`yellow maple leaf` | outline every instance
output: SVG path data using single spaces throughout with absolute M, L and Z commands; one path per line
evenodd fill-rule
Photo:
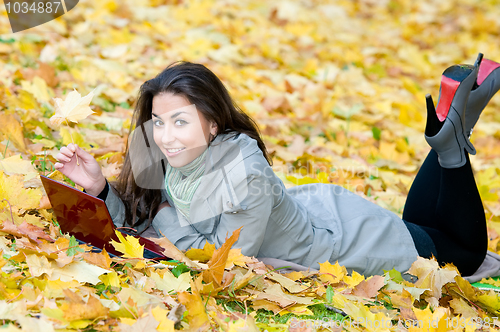
M 132 236 L 128 235 L 124 239 L 124 237 L 119 231 L 115 230 L 115 232 L 120 242 L 117 242 L 111 239 L 111 243 L 115 249 L 122 253 L 124 257 L 131 258 L 143 258 L 144 246 L 140 244 L 138 239 Z
M 444 268 L 440 268 L 438 263 L 434 260 L 431 260 L 419 257 L 412 265 L 408 271 L 409 274 L 414 275 L 419 279 L 415 283 L 415 287 L 425 288 L 429 290 L 432 295 L 437 299 L 440 299 L 442 294 L 442 288 L 446 283 L 453 282 L 458 273 L 453 266 L 446 265 Z
M 178 293 L 178 298 L 179 302 L 186 306 L 188 313 L 186 317 L 190 327 L 193 330 L 202 330 L 206 329 L 209 324 L 209 318 L 205 309 L 205 306 L 199 293 L 199 291 L 194 282 L 195 281 L 191 281 L 191 286 L 192 294 L 184 291 Z
M 66 282 L 59 280 L 61 279 L 51 280 L 45 278 L 43 281 L 39 279 L 40 281 L 40 289 L 43 289 L 43 295 L 49 298 L 64 297 L 63 289 L 72 289 L 80 286 L 82 284 L 76 280 L 71 280 Z
M 190 287 L 190 273 L 188 272 L 183 273 L 176 278 L 169 270 L 166 270 L 161 278 L 156 272 L 151 272 L 151 278 L 155 281 L 157 289 L 167 292 L 176 291 L 174 292 L 185 291 Z
M 389 316 L 381 312 L 375 313 L 371 312 L 369 307 L 360 302 L 349 301 L 345 296 L 337 292 L 336 292 L 332 298 L 332 304 L 334 307 L 342 309 L 350 318 L 345 321 L 345 327 L 350 330 L 349 327 L 354 327 L 358 328 L 364 326 L 367 331 L 389 331 L 393 324 Z
M 93 97 L 93 91 L 84 97 L 81 97 L 80 93 L 75 90 L 68 94 L 65 100 L 58 98 L 54 98 L 56 105 L 56 113 L 49 119 L 53 125 L 59 125 L 65 121 L 69 121 L 77 123 L 79 121 L 94 113 L 90 108 L 89 105 Z
M 26 145 L 24 139 L 23 130 L 22 126 L 16 118 L 11 114 L 6 114 L 3 110 L 0 116 L 0 122 L 2 125 L 0 129 L 0 141 L 7 140 L 12 143 L 18 149 L 23 152 L 26 151 Z M 2 155 L 6 151 L 1 151 Z
M 165 332 L 173 332 L 175 331 L 174 326 L 174 321 L 171 320 L 167 318 L 169 311 L 168 311 L 164 309 L 159 306 L 158 306 L 151 310 L 152 315 L 155 319 L 155 320 L 159 322 L 159 325 L 157 326 L 156 331 Z
M 296 281 L 300 279 L 305 277 L 304 273 L 301 271 L 292 271 L 292 272 L 284 274 L 285 276 L 294 281 Z
M 433 311 L 428 307 L 422 310 L 417 308 L 411 308 L 417 319 L 413 320 L 405 321 L 405 324 L 409 327 L 408 331 L 414 332 L 421 331 L 427 331 L 431 332 L 445 331 L 449 330 L 450 325 L 449 321 L 451 316 L 449 308 L 438 307 Z
M 478 190 L 483 201 L 497 201 L 499 197 L 496 191 L 497 191 L 500 186 L 500 181 L 497 175 L 495 167 L 490 167 L 485 170 L 478 172 L 475 178 L 477 183 Z
M 92 147 L 85 139 L 82 134 L 77 131 L 73 128 L 69 128 L 61 127 L 59 133 L 62 139 L 62 144 L 67 146 L 70 142 L 77 145 L 83 149 L 91 149 Z
M 6 201 L 0 202 L 0 210 L 3 208 L 9 208 L 9 203 L 15 213 L 21 208 L 26 209 L 33 209 L 38 207 L 42 196 L 41 190 L 37 188 L 36 189 L 30 188 L 26 190 L 23 186 L 23 176 L 18 174 L 9 176 L 5 175 L 4 171 L 0 170 L 0 198 L 8 200 Z
M 26 110 L 30 110 L 31 109 L 36 110 L 40 108 L 40 106 L 33 94 L 25 90 L 20 90 L 17 95 L 6 89 L 5 94 L 8 104 L 12 106 L 8 108 L 14 109 L 18 108 Z
M 491 290 L 488 294 L 484 294 L 478 295 L 478 301 L 484 305 L 497 314 L 500 312 L 500 300 L 498 296 Z
M 338 262 L 332 265 L 330 262 L 327 261 L 323 263 L 319 263 L 320 267 L 320 278 L 323 282 L 327 282 L 336 283 L 342 280 L 344 276 L 348 275 L 347 274 L 347 271 L 345 267 L 338 264 Z
M 214 318 L 214 319 L 220 327 L 219 327 L 222 331 L 233 332 L 243 332 L 241 331 L 250 332 L 256 332 L 260 331 L 255 322 L 254 318 L 250 315 L 246 315 L 242 313 L 232 312 L 226 313 L 210 311 L 210 316 Z
M 25 81 L 21 81 L 22 88 L 26 91 L 30 92 L 39 102 L 48 102 L 53 94 L 52 89 L 48 87 L 46 81 L 38 76 L 35 76 L 31 82 Z
M 22 156 L 19 154 L 17 154 L 0 160 L 0 170 L 4 171 L 6 175 L 19 174 L 25 175 L 23 181 L 25 182 L 37 177 L 39 176 L 38 171 L 34 168 L 33 163 L 26 159 L 22 159 Z
M 313 305 L 313 298 L 304 296 L 298 296 L 286 293 L 282 289 L 281 284 L 275 283 L 266 288 L 263 292 L 258 294 L 254 299 L 259 300 L 265 299 L 276 303 L 282 308 L 287 308 L 292 305 L 298 304 L 309 305 Z
M 26 258 L 26 262 L 29 268 L 29 269 L 31 276 L 36 277 L 40 276 L 45 273 L 49 276 L 51 276 L 53 271 L 53 269 L 50 263 L 46 257 L 44 256 L 31 255 L 27 255 Z
M 119 287 L 120 287 L 120 279 L 118 275 L 114 270 L 113 272 L 112 272 L 99 276 L 99 278 L 106 286 Z
M 2 160 L 0 160 L 0 170 L 3 170 L 7 175 L 16 174 L 25 174 L 34 173 L 38 174 L 33 165 L 29 160 L 22 159 L 22 157 L 20 154 L 16 154 Z
M 288 313 L 292 313 L 298 316 L 307 315 L 314 316 L 314 314 L 311 310 L 307 308 L 307 305 L 299 304 L 297 304 L 279 312 L 279 315 L 282 316 Z
M 234 265 L 244 267 L 247 262 L 252 262 L 251 258 L 243 255 L 240 248 L 234 248 L 229 251 L 229 253 L 228 258 L 226 262 L 225 269 L 231 269 Z
M 207 241 L 204 246 L 203 249 L 193 248 L 187 250 L 185 254 L 189 259 L 198 261 L 202 262 L 206 262 L 211 259 L 215 250 L 215 244 L 211 244 Z
M 301 285 L 286 277 L 278 273 L 272 272 L 270 272 L 267 276 L 268 278 L 273 280 L 277 282 L 291 293 L 298 293 L 303 291 L 306 287 Z
M 360 283 L 365 280 L 364 276 L 355 271 L 353 271 L 352 276 L 344 276 L 343 281 L 346 282 L 349 287 L 354 287 L 356 286 Z
M 64 318 L 68 321 L 72 321 L 84 319 L 94 319 L 100 317 L 106 317 L 109 311 L 109 309 L 103 306 L 101 302 L 97 298 L 93 296 L 88 297 L 87 303 L 81 298 L 79 294 L 75 293 L 68 289 L 64 289 L 65 301 L 62 302 L 60 309 L 62 309 L 64 313 Z
M 468 304 L 464 299 L 460 298 L 455 298 L 451 300 L 450 299 L 449 303 L 455 314 L 460 314 L 464 319 L 467 318 L 472 318 L 477 317 L 479 316 L 477 311 Z

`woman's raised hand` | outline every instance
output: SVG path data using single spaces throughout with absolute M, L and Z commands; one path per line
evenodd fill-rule
M 54 166 L 58 170 L 74 182 L 84 188 L 86 192 L 96 197 L 104 188 L 106 184 L 106 181 L 99 164 L 97 162 L 94 157 L 87 152 L 76 145 L 76 144 L 71 143 L 66 147 L 62 147 L 56 157 L 57 161 Z M 75 151 L 78 156 L 78 161 L 79 165 L 77 165 L 77 159 L 75 155 Z

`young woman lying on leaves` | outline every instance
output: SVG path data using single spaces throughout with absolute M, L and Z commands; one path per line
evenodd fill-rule
M 55 167 L 90 194 L 104 199 L 116 226 L 132 226 L 140 232 L 151 225 L 158 235 L 164 235 L 180 249 L 202 248 L 207 241 L 219 247 L 233 231 L 243 226 L 238 240 L 234 246 L 248 256 L 277 258 L 318 269 L 324 261 L 336 262 L 365 275 L 379 274 L 391 269 L 406 271 L 419 256 L 430 258 L 433 254 L 440 264 L 452 262 L 465 275 L 472 275 L 482 263 L 487 251 L 487 236 L 485 214 L 472 172 L 468 154 L 476 152 L 468 138 L 483 109 L 500 87 L 500 64 L 486 59 L 480 54 L 475 65 L 452 66 L 443 73 L 437 111 L 429 95 L 427 99 L 428 116 L 425 137 L 431 148 L 412 185 L 404 209 L 403 218 L 337 185 L 316 183 L 297 186 L 287 189 L 271 168 L 272 163 L 254 121 L 236 106 L 221 81 L 203 65 L 186 62 L 174 63 L 157 76 L 142 85 L 132 121 L 133 126 L 122 171 L 113 187 L 108 184 L 94 158 L 87 152 L 72 144 L 61 148 Z M 80 166 L 76 165 L 75 151 L 80 159 Z

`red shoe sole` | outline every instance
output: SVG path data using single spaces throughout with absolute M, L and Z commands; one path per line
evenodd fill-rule
M 488 59 L 483 59 L 480 65 L 478 73 L 477 82 L 478 85 L 481 85 L 486 78 L 496 69 L 500 66 L 500 64 L 495 62 Z
M 443 75 L 441 82 L 441 88 L 440 97 L 436 111 L 437 117 L 442 123 L 446 118 L 448 114 L 452 102 L 456 92 L 461 82 L 456 81 L 450 78 Z

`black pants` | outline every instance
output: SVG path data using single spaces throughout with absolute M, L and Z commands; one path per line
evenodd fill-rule
M 488 245 L 486 219 L 483 205 L 474 178 L 469 159 L 468 153 L 466 152 L 467 163 L 460 168 L 448 169 L 440 167 L 436 151 L 431 150 L 418 172 L 409 192 L 403 213 L 403 218 L 413 238 L 417 250 L 420 256 L 428 258 L 434 255 L 440 264 L 453 263 L 464 276 L 472 275 L 482 263 L 486 254 Z

